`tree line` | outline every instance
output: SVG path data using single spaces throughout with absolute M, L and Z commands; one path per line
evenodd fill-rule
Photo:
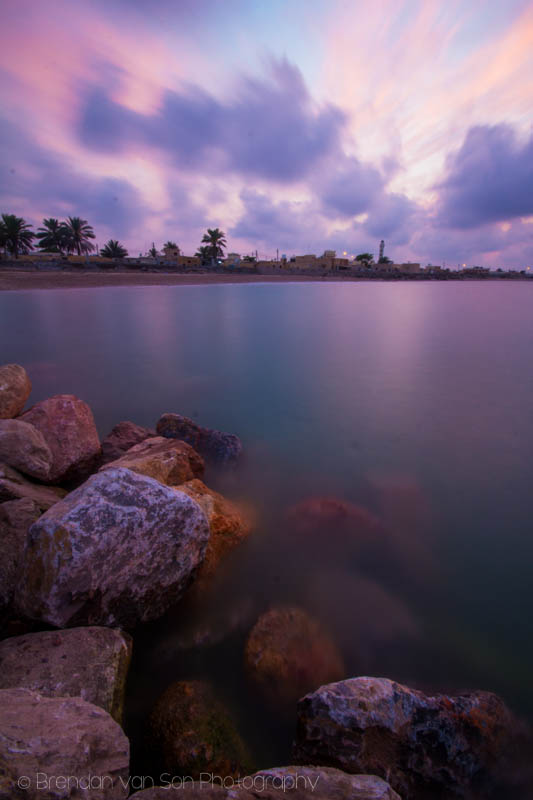
M 95 235 L 93 228 L 87 221 L 79 217 L 69 217 L 65 220 L 61 221 L 56 218 L 45 218 L 35 233 L 28 222 L 14 214 L 3 213 L 0 218 L 0 248 L 16 259 L 21 255 L 26 254 L 35 249 L 34 242 L 39 251 L 62 255 L 74 254 L 81 256 L 97 250 L 94 243 Z M 225 233 L 218 228 L 207 230 L 202 239 L 202 243 L 195 255 L 200 259 L 202 264 L 216 265 L 219 259 L 223 258 L 226 245 Z M 128 256 L 128 250 L 117 240 L 110 239 L 99 251 L 99 255 L 108 258 L 123 258 Z M 163 246 L 163 250 L 179 250 L 176 243 L 169 240 Z M 159 254 L 154 242 L 147 254 L 155 259 Z

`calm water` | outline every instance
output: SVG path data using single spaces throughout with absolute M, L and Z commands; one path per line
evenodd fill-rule
M 385 675 L 425 689 L 488 689 L 500 693 L 520 713 L 533 719 L 533 592 L 531 574 L 533 551 L 533 283 L 277 284 L 65 290 L 0 294 L 0 362 L 21 362 L 32 376 L 34 401 L 59 393 L 74 393 L 90 403 L 102 436 L 123 418 L 153 426 L 162 412 L 177 411 L 208 425 L 240 434 L 247 456 L 238 473 L 208 474 L 207 483 L 254 505 L 257 522 L 253 535 L 227 561 L 210 596 L 169 613 L 163 620 L 138 631 L 130 688 L 128 726 L 137 738 L 149 705 L 167 683 L 182 677 L 209 676 L 232 709 L 261 766 L 287 762 L 293 720 L 268 712 L 243 679 L 242 648 L 247 631 L 261 611 L 281 601 L 302 605 L 323 621 L 343 650 L 348 675 Z M 290 505 L 311 495 L 334 496 L 362 505 L 380 517 L 393 532 L 397 546 L 361 560 L 341 538 L 327 537 L 320 547 L 310 547 L 295 534 L 285 515 Z

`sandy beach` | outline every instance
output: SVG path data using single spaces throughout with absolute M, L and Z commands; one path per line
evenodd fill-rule
M 179 274 L 152 272 L 112 272 L 76 272 L 72 271 L 46 272 L 6 270 L 0 272 L 0 291 L 70 288 L 89 288 L 113 286 L 159 286 L 200 285 L 218 283 L 257 283 L 327 281 L 336 281 L 357 280 L 356 278 L 345 276 L 331 276 L 289 275 L 215 274 L 211 273 Z

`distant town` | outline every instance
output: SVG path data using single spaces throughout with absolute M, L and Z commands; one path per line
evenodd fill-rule
M 71 266 L 76 269 L 173 271 L 178 272 L 209 271 L 244 273 L 263 275 L 308 275 L 322 277 L 335 275 L 339 277 L 397 279 L 520 278 L 533 277 L 530 266 L 520 270 L 491 269 L 481 266 L 460 264 L 454 269 L 445 266 L 415 262 L 395 263 L 385 255 L 385 240 L 380 240 L 377 258 L 370 251 L 351 256 L 344 252 L 340 257 L 335 250 L 325 250 L 321 255 L 309 254 L 289 256 L 277 253 L 276 258 L 260 260 L 257 252 L 244 255 L 234 252 L 227 252 L 226 234 L 218 228 L 207 230 L 195 255 L 185 255 L 175 241 L 168 241 L 158 250 L 154 244 L 144 253 L 131 257 L 126 248 L 117 240 L 110 239 L 101 249 L 94 243 L 96 237 L 93 229 L 86 220 L 76 217 L 69 217 L 64 221 L 46 217 L 36 233 L 24 219 L 12 214 L 2 214 L 0 218 L 0 264 L 1 268 L 67 269 Z

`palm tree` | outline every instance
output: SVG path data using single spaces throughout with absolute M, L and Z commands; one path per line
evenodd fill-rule
M 88 240 L 96 238 L 93 229 L 87 221 L 77 217 L 68 217 L 63 226 L 67 241 L 66 246 L 68 252 L 76 252 L 78 256 L 93 251 L 96 247 Z
M 165 250 L 167 249 L 172 250 L 179 250 L 178 245 L 174 242 L 169 240 L 164 244 L 162 249 Z
M 148 255 L 152 257 L 153 258 L 157 258 L 158 254 L 158 252 L 156 248 L 154 243 L 152 243 L 152 246 L 148 252 Z
M 38 246 L 40 249 L 48 252 L 61 253 L 67 248 L 68 242 L 68 238 L 65 223 L 60 223 L 58 219 L 52 218 L 44 218 L 42 227 L 38 228 L 36 236 L 38 240 Z
M 107 258 L 124 258 L 128 255 L 128 251 L 120 244 L 118 240 L 114 240 L 110 239 L 104 246 L 100 251 L 100 255 Z
M 225 233 L 219 230 L 219 228 L 207 229 L 207 233 L 202 237 L 202 243 L 206 243 L 209 249 L 209 253 L 213 267 L 216 263 L 217 259 L 223 257 L 223 249 L 226 245 Z
M 394 262 L 390 261 L 392 260 L 386 256 L 383 256 L 379 258 L 378 264 L 389 264 Z
M 200 246 L 195 254 L 195 256 L 201 260 L 201 264 L 204 265 L 208 264 L 210 259 L 210 246 Z
M 31 230 L 30 226 L 24 219 L 13 214 L 2 214 L 0 225 L 0 242 L 3 247 L 17 259 L 19 254 L 24 254 L 33 249 L 32 240 L 37 235 Z

